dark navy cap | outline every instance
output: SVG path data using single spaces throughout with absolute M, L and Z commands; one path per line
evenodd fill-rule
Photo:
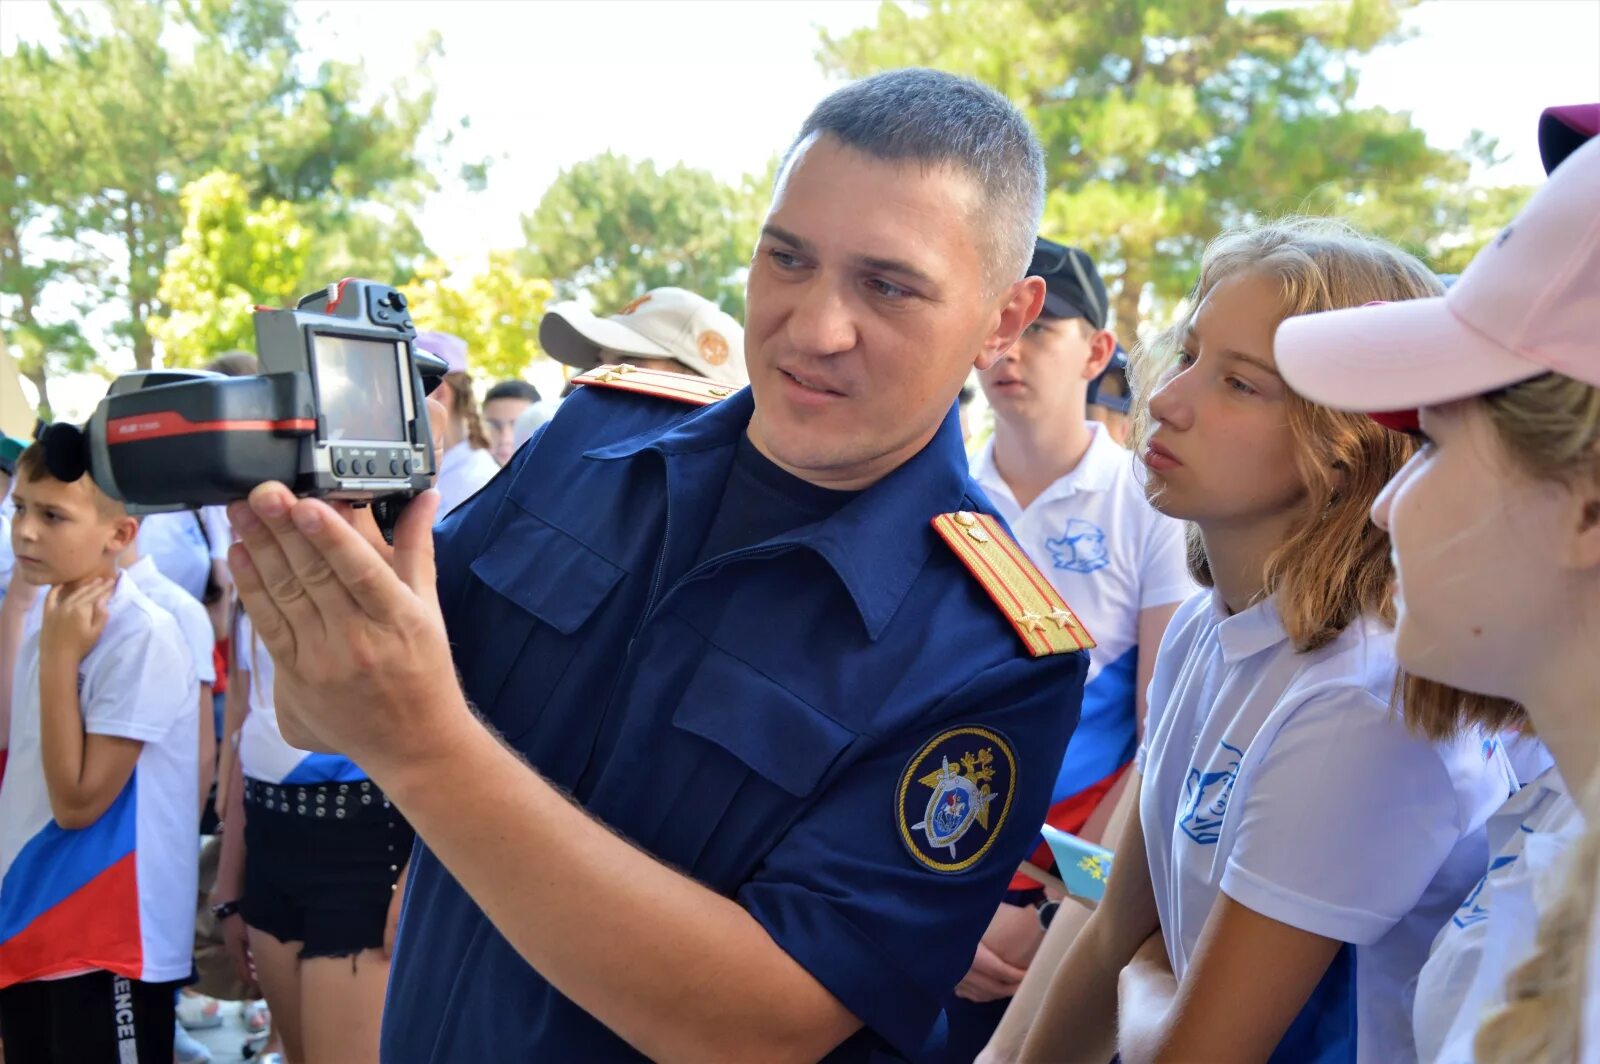
M 1096 329 L 1104 329 L 1108 318 L 1108 299 L 1106 289 L 1090 256 L 1084 251 L 1040 237 L 1036 239 L 1035 252 L 1028 271 L 1028 276 L 1041 276 L 1047 283 L 1047 292 L 1042 314 L 1054 318 L 1083 318 Z

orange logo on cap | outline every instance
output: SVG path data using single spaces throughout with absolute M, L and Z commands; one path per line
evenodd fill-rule
M 706 330 L 699 334 L 697 341 L 698 350 L 703 359 L 712 366 L 719 366 L 727 362 L 730 352 L 728 341 L 719 333 L 713 330 Z
M 636 298 L 623 307 L 618 313 L 619 316 L 629 315 L 636 311 L 639 307 L 651 299 L 652 295 L 647 293 Z

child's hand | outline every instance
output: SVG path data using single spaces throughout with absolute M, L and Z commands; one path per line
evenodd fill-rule
M 40 657 L 65 656 L 75 663 L 81 663 L 96 643 L 104 629 L 108 615 L 108 602 L 114 587 L 114 580 L 101 578 L 84 584 L 70 592 L 64 592 L 60 586 L 52 587 L 45 601 L 40 638 Z
M 5 608 L 25 613 L 35 600 L 40 586 L 29 581 L 23 573 L 23 568 L 19 565 L 13 568 L 4 596 Z

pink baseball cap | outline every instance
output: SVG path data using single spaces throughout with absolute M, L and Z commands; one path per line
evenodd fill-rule
M 1553 106 L 1542 111 L 1538 128 L 1538 143 L 1544 170 L 1549 174 L 1587 140 L 1600 134 L 1600 102 L 1584 104 Z
M 1554 371 L 1600 388 L 1600 139 L 1591 139 L 1561 164 L 1520 213 L 1473 261 L 1445 296 L 1295 316 L 1279 324 L 1274 345 L 1278 368 L 1286 383 L 1315 403 L 1356 412 L 1404 411 L 1480 395 Z

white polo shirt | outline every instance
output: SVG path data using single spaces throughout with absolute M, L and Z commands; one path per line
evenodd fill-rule
M 200 684 L 214 684 L 216 679 L 213 649 L 216 640 L 206 608 L 160 571 L 152 557 L 142 557 L 124 571 L 150 600 L 169 613 L 176 620 L 191 654 L 195 673 Z
M 228 550 L 234 539 L 230 522 L 226 512 L 226 505 L 212 505 L 200 508 L 201 520 L 205 527 L 212 559 L 226 562 Z
M 198 601 L 203 601 L 209 575 L 212 552 L 201 524 L 202 517 L 192 510 L 149 514 L 142 518 L 138 535 L 138 545 L 141 556 L 152 558 L 161 573 Z
M 475 449 L 465 440 L 444 452 L 434 484 L 441 497 L 435 522 L 442 520 L 447 514 L 477 493 L 499 472 L 500 468 L 489 450 Z
M 255 634 L 248 616 L 241 615 L 236 638 L 240 667 L 249 671 L 249 711 L 240 730 L 239 749 L 240 765 L 245 776 L 266 783 L 306 784 L 359 781 L 369 778 L 354 762 L 340 755 L 307 751 L 293 746 L 285 740 L 277 722 L 274 691 L 275 673 L 273 662 L 264 644 Z
M 101 970 L 148 982 L 176 981 L 190 975 L 198 868 L 198 687 L 177 622 L 122 576 L 110 597 L 106 627 L 79 669 L 80 708 L 86 733 L 137 739 L 142 745 L 130 780 L 102 817 L 84 829 L 65 830 L 54 821 L 40 753 L 40 625 L 26 626 L 13 679 L 10 755 L 0 789 L 0 988 L 20 982 Z
M 3 599 L 8 589 L 15 562 L 11 539 L 11 528 L 14 515 L 14 504 L 9 491 L 0 503 L 0 599 Z
M 1417 1049 L 1421 1059 L 1442 1064 L 1472 1064 L 1475 1035 L 1486 1013 L 1504 1003 L 1505 978 L 1533 952 L 1540 916 L 1562 896 L 1570 854 L 1585 830 L 1584 819 L 1556 769 L 1551 769 L 1510 798 L 1486 825 L 1491 856 L 1486 872 L 1441 930 L 1417 981 L 1413 1013 Z
M 1187 572 L 1183 524 L 1156 511 L 1146 499 L 1135 457 L 1115 442 L 1098 422 L 1090 422 L 1091 444 L 1078 465 L 1022 510 L 996 467 L 992 438 L 973 462 L 972 475 L 1010 527 L 1025 552 L 1046 575 L 1098 643 L 1090 652 L 1080 721 L 1067 750 L 1052 797 L 1052 804 L 1077 794 L 1131 761 L 1137 745 L 1136 712 L 1139 611 L 1184 601 L 1198 589 Z
M 1584 950 L 1585 958 L 1584 987 L 1578 1061 L 1582 1064 L 1600 1064 L 1600 918 L 1590 918 L 1589 939 Z M 1589 885 L 1592 895 L 1591 912 L 1600 913 L 1600 879 Z
M 1140 807 L 1154 892 L 1174 972 L 1181 980 L 1219 892 L 1273 920 L 1346 943 L 1277 1049 L 1280 1060 L 1348 1059 L 1383 1064 L 1415 1059 L 1408 990 L 1426 958 L 1429 944 L 1486 868 L 1485 822 L 1516 787 L 1499 740 L 1474 733 L 1437 745 L 1412 735 L 1390 702 L 1396 674 L 1392 632 L 1376 620 L 1357 621 L 1319 651 L 1296 653 L 1270 600 L 1231 617 L 1218 595 L 1207 590 L 1181 605 L 1164 637 L 1150 691 L 1150 720 L 1140 760 L 1145 774 Z

